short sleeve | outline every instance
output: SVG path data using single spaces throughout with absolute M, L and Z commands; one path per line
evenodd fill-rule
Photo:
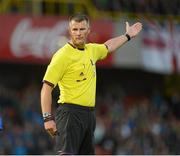
M 105 44 L 92 44 L 93 46 L 93 52 L 94 58 L 96 61 L 104 59 L 107 55 L 108 54 L 108 50 Z
M 49 82 L 55 86 L 57 85 L 57 84 L 62 78 L 67 68 L 67 59 L 65 55 L 59 51 L 60 52 L 58 52 L 53 56 L 51 61 L 47 68 L 46 72 L 44 76 L 43 81 L 45 81 Z

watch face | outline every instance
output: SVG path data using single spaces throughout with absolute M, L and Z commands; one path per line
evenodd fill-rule
M 47 117 L 51 115 L 51 113 L 47 112 L 45 113 L 43 113 L 43 117 Z

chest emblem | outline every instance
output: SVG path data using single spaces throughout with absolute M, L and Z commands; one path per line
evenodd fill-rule
M 84 76 L 84 73 L 82 72 L 78 75 L 80 76 Z

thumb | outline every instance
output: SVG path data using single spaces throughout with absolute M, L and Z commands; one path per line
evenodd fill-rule
M 129 29 L 129 24 L 130 23 L 126 22 L 126 33 Z

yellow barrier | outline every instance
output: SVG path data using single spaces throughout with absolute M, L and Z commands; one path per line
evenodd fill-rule
M 0 0 L 0 13 L 19 13 L 37 15 L 69 15 L 76 12 L 82 12 L 87 13 L 90 17 L 95 19 L 102 18 L 109 18 L 113 20 L 117 20 L 121 18 L 119 17 L 125 16 L 125 17 L 142 19 L 145 17 L 151 18 L 159 20 L 171 19 L 175 21 L 180 22 L 180 16 L 170 15 L 159 15 L 140 13 L 133 13 L 116 11 L 112 12 L 108 11 L 101 11 L 97 9 L 94 5 L 91 0 Z
M 30 13 L 36 15 L 43 14 L 58 15 L 56 14 L 64 15 L 68 15 L 69 13 L 80 12 L 85 12 L 90 16 L 93 18 L 97 18 L 99 15 L 97 12 L 97 10 L 90 0 L 1 0 L 0 3 L 0 13 L 7 13 L 11 12 L 24 13 Z

